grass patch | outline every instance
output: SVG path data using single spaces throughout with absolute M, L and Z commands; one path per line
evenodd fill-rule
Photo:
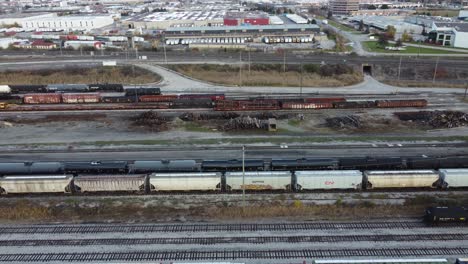
M 183 126 L 184 130 L 191 132 L 213 132 L 213 130 L 209 128 L 205 127 L 201 124 L 194 122 L 184 122 Z
M 360 32 L 356 30 L 355 29 L 350 27 L 334 21 L 332 20 L 328 20 L 328 24 L 330 24 L 332 26 L 344 31 L 360 34 Z
M 377 41 L 366 41 L 362 42 L 363 47 L 368 51 L 373 52 L 388 53 L 409 54 L 419 54 L 417 53 L 424 54 L 462 54 L 459 52 L 447 51 L 441 50 L 422 47 L 420 48 L 418 47 L 408 46 L 407 45 L 405 50 L 398 51 L 386 50 L 379 45 Z M 390 44 L 387 46 L 394 46 L 394 44 Z
M 0 73 L 0 84 L 50 84 L 73 83 L 79 84 L 100 83 L 112 83 L 135 84 L 153 83 L 161 80 L 161 76 L 158 75 L 147 70 L 136 67 L 134 71 L 132 66 L 120 66 L 116 67 L 97 67 L 93 68 L 71 67 L 67 67 L 61 70 L 55 69 L 31 70 L 16 71 L 8 70 Z
M 288 121 L 288 125 L 293 126 L 299 126 L 302 122 L 301 120 L 297 119 L 289 119 Z
M 282 65 L 251 65 L 251 71 L 248 70 L 248 66 L 244 65 L 241 74 L 239 72 L 239 66 L 223 65 L 211 65 L 205 64 L 201 65 L 189 64 L 180 64 L 176 65 L 168 65 L 169 68 L 189 77 L 213 83 L 225 85 L 262 86 L 270 86 L 274 87 L 289 86 L 301 87 L 301 75 L 302 75 L 302 86 L 309 87 L 332 87 L 353 85 L 363 81 L 362 73 L 351 68 L 341 65 L 329 65 L 326 67 L 320 67 L 317 65 L 304 65 L 302 74 L 299 65 L 288 65 L 285 72 Z

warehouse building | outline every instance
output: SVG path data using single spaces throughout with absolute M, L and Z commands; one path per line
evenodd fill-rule
M 157 12 L 148 14 L 148 13 L 137 15 L 123 21 L 123 24 L 130 28 L 155 29 L 167 29 L 173 27 L 194 27 L 217 26 L 222 26 L 224 22 L 225 11 L 186 11 L 182 12 Z
M 460 48 L 468 48 L 468 23 L 455 23 L 433 22 L 431 34 L 435 35 L 435 43 L 439 45 Z
M 269 25 L 270 23 L 269 17 L 267 13 L 261 12 L 227 12 L 223 20 L 223 21 L 224 26 L 229 26 L 250 25 Z
M 360 23 L 360 21 L 363 21 L 364 25 L 375 28 L 381 30 L 387 30 L 388 26 L 392 26 L 396 28 L 396 33 L 402 33 L 406 32 L 411 33 L 422 34 L 423 26 L 405 22 L 404 19 L 397 17 L 373 16 L 356 16 L 349 18 L 349 21 L 356 23 Z
M 33 29 L 37 31 L 45 30 L 46 31 L 54 31 L 52 30 L 61 31 L 74 31 L 79 30 L 88 31 L 104 27 L 110 25 L 114 24 L 114 19 L 109 15 L 105 16 L 60 16 L 54 17 L 36 18 L 25 21 L 21 26 L 25 29 Z
M 359 5 L 360 1 L 358 0 L 331 0 L 329 3 L 330 7 L 330 11 L 331 11 L 333 15 L 347 15 L 351 14 L 351 13 L 359 10 Z
M 193 44 L 214 45 L 242 45 L 251 42 L 258 43 L 263 42 L 268 43 L 311 42 L 315 35 L 320 32 L 320 27 L 313 24 L 289 24 L 285 25 L 247 26 L 204 27 L 197 27 L 175 28 L 167 29 L 164 33 L 166 45 Z
M 36 19 L 47 18 L 51 18 L 56 17 L 56 13 L 14 13 L 16 14 L 12 14 L 0 15 L 0 27 L 4 26 L 5 25 L 11 25 L 18 24 L 18 25 L 22 26 L 24 22 Z

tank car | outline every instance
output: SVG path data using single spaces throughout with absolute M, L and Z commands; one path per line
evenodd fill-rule
M 48 92 L 87 92 L 90 90 L 89 89 L 88 85 L 84 84 L 48 84 L 46 88 Z
M 449 223 L 468 223 L 468 212 L 466 208 L 462 207 L 430 207 L 426 209 L 424 218 L 426 222 L 430 224 Z
M 305 170 L 312 169 L 310 170 L 321 169 L 338 169 L 339 164 L 339 160 L 334 158 L 326 159 L 327 158 L 319 159 L 313 159 L 304 158 L 300 159 L 272 159 L 271 166 L 272 170 Z
M 12 162 L 8 163 L 0 163 L 0 175 L 15 175 L 36 174 L 59 174 L 64 173 L 64 167 L 62 163 L 58 162 Z
M 141 88 L 126 88 L 125 90 L 126 96 L 131 96 L 150 95 L 160 95 L 161 93 L 161 92 L 160 88 L 152 87 L 147 87 L 149 88 L 143 87 L 139 87 Z
M 242 160 L 235 159 L 231 160 L 204 160 L 202 163 L 202 171 L 238 171 L 242 170 Z M 264 171 L 264 160 L 244 160 L 244 166 L 246 171 Z
M 200 167 L 195 160 L 162 160 L 158 161 L 135 161 L 128 164 L 129 173 L 143 173 L 160 172 L 181 171 L 179 172 L 186 171 L 199 171 Z
M 344 170 L 348 169 L 367 170 L 377 170 L 398 169 L 406 169 L 406 160 L 400 157 L 360 157 L 354 158 L 340 158 L 339 168 Z
M 126 173 L 127 167 L 127 161 L 84 161 L 82 162 L 65 162 L 64 164 L 66 172 L 75 174 L 86 173 L 96 174 L 103 173 Z

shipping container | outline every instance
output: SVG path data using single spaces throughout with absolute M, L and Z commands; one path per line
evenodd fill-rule
M 144 192 L 145 192 L 145 187 L 146 175 L 79 175 L 74 178 L 73 185 L 74 191 L 79 192 L 94 192 L 117 191 Z
M 304 101 L 310 103 L 326 103 L 341 102 L 345 102 L 346 100 L 345 98 L 341 97 L 332 97 L 328 98 L 322 97 L 324 98 L 305 98 Z
M 42 94 L 25 94 L 23 98 L 23 103 L 26 104 L 57 104 L 61 103 L 62 98 L 61 94 L 49 93 L 46 93 Z
M 11 88 L 7 85 L 0 85 L 0 94 L 10 94 L 11 92 Z
M 75 104 L 80 103 L 99 103 L 101 98 L 99 93 L 65 93 L 63 94 L 62 95 L 62 99 L 63 103 Z
M 225 95 L 223 94 L 180 94 L 179 97 L 181 99 L 210 99 L 214 101 L 219 100 L 225 100 Z
M 367 189 L 378 188 L 413 188 L 417 187 L 419 188 L 424 187 L 435 188 L 439 183 L 439 174 L 432 170 L 405 170 L 403 171 L 364 171 L 366 187 Z
M 0 188 L 5 194 L 12 193 L 66 193 L 70 192 L 70 184 L 72 180 L 73 176 L 69 175 L 30 175 L 26 176 L 23 175 L 19 176 L 5 176 L 0 178 Z
M 47 92 L 47 90 L 46 85 L 9 85 L 10 88 L 12 93 L 43 93 Z
M 188 173 L 154 173 L 150 175 L 149 181 L 151 190 L 158 191 L 206 191 L 211 190 L 213 191 L 221 189 L 222 174 L 218 172 L 214 172 L 194 173 L 186 172 Z
M 241 190 L 245 188 L 245 190 L 287 190 L 291 189 L 292 176 L 291 172 L 277 171 L 254 171 L 250 172 L 226 172 L 226 186 L 227 190 Z
M 407 107 L 426 107 L 427 105 L 427 100 L 421 99 L 416 99 L 414 100 L 377 100 L 376 103 L 377 107 L 382 108 L 388 108 Z
M 176 95 L 144 95 L 139 97 L 139 101 L 144 102 L 171 102 L 178 98 L 178 96 Z
M 89 86 L 85 84 L 50 84 L 46 86 L 48 92 L 85 92 L 89 91 Z
M 254 100 L 250 101 L 236 100 L 219 100 L 215 102 L 215 111 L 244 111 L 267 110 L 279 110 L 280 108 L 279 102 L 276 100 Z
M 198 166 L 196 160 L 163 160 L 159 161 L 135 161 L 128 165 L 130 173 L 136 173 L 157 172 L 181 171 L 198 171 Z
M 171 108 L 212 108 L 213 106 L 213 101 L 210 99 L 197 99 L 193 98 L 195 99 L 175 99 L 172 103 Z
M 291 102 L 283 102 L 281 108 L 284 109 L 328 109 L 333 108 L 333 107 L 332 103 L 328 102 L 317 103 L 313 103 L 309 102 L 310 103 Z
M 444 183 L 444 187 L 452 188 L 461 187 L 468 187 L 468 169 L 441 169 L 439 170 L 441 178 L 442 179 Z
M 151 95 L 160 95 L 161 93 L 160 88 L 155 88 L 147 87 L 149 88 L 141 87 L 139 88 L 126 88 L 125 90 L 126 96 L 132 96 Z
M 11 175 L 32 174 L 60 174 L 64 172 L 64 168 L 61 162 L 7 162 L 5 163 L 0 163 L 0 175 Z
M 115 97 L 101 97 L 101 101 L 105 103 L 136 103 L 138 98 L 134 96 L 117 96 Z
M 295 171 L 296 185 L 296 190 L 305 190 L 328 189 L 361 189 L 363 176 L 359 170 L 329 170 L 325 171 Z
M 376 105 L 375 101 L 355 101 L 351 102 L 347 101 L 345 102 L 333 102 L 333 107 L 336 108 L 342 109 L 346 109 L 351 108 L 349 109 L 358 108 L 372 108 L 376 107 Z

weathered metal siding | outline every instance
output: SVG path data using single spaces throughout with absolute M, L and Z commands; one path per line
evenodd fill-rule
M 335 171 L 328 170 L 324 171 L 295 171 L 296 181 L 297 187 L 303 189 L 360 189 L 362 184 L 362 173 L 357 170 L 345 170 Z
M 430 170 L 415 170 L 413 171 L 365 171 L 364 174 L 368 183 L 368 188 L 397 188 L 420 187 L 434 187 L 433 184 L 439 182 L 439 175 L 437 172 Z
M 111 191 L 144 191 L 146 175 L 87 175 L 85 176 L 77 176 L 74 180 L 74 184 L 75 190 L 82 192 L 88 192 Z
M 99 103 L 101 98 L 99 93 L 67 93 L 62 95 L 63 104 L 64 103 L 68 103 L 72 104 L 77 103 Z
M 290 172 L 274 171 L 267 171 L 263 172 L 245 172 L 245 190 L 278 190 L 289 189 L 291 185 L 291 181 L 292 175 Z M 233 190 L 243 190 L 243 172 L 226 172 L 226 184 Z
M 62 98 L 61 94 L 47 93 L 43 93 L 45 94 L 25 94 L 23 98 L 23 102 L 26 104 L 56 104 L 61 103 Z
M 439 169 L 440 174 L 442 178 L 449 188 L 452 187 L 468 187 L 468 169 Z
M 49 175 L 45 176 L 33 175 L 31 176 L 7 176 L 0 178 L 0 187 L 7 193 L 60 193 L 69 192 L 69 187 L 72 180 L 72 175 Z
M 221 177 L 221 173 L 216 173 L 154 173 L 150 175 L 150 183 L 152 190 L 159 191 L 183 191 L 206 190 L 216 190 L 220 189 Z

